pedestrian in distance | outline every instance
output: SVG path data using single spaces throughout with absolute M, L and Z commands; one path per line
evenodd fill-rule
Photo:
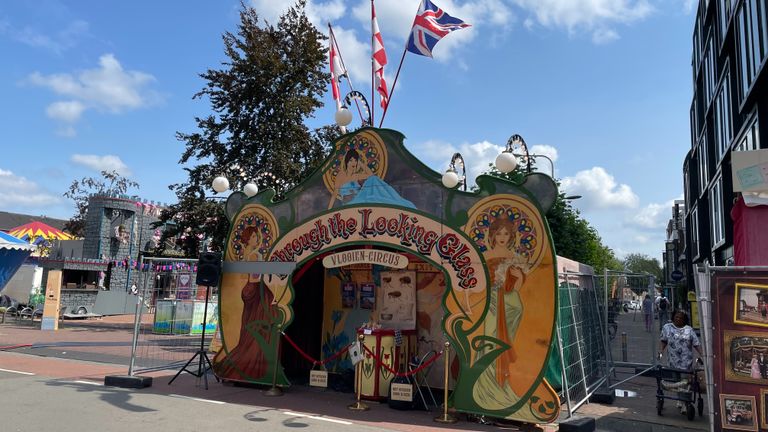
M 653 318 L 653 310 L 654 306 L 653 301 L 648 293 L 644 299 L 642 303 L 642 309 L 645 321 L 645 327 L 647 332 L 651 332 L 652 328 Z
M 658 312 L 659 320 L 659 324 L 660 328 L 664 328 L 662 327 L 669 322 L 669 311 L 670 303 L 663 293 L 658 299 L 656 304 Z

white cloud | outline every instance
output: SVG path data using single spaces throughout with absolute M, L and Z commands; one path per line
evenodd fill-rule
M 434 169 L 439 172 L 444 172 L 447 168 L 454 153 L 460 153 L 465 163 L 467 182 L 469 187 L 474 186 L 476 177 L 482 173 L 490 169 L 489 165 L 494 162 L 499 153 L 504 150 L 504 146 L 494 144 L 487 141 L 482 141 L 474 143 L 465 143 L 457 145 L 437 140 L 431 140 L 421 144 L 417 144 L 410 149 L 416 156 L 423 160 Z
M 30 26 L 20 28 L 16 28 L 7 21 L 0 22 L 0 33 L 9 35 L 12 39 L 29 46 L 50 50 L 56 54 L 60 54 L 76 46 L 79 40 L 83 37 L 88 35 L 89 31 L 89 25 L 86 21 L 76 20 L 68 24 L 64 29 L 59 31 L 52 35 L 46 34 Z
M 322 29 L 326 27 L 326 22 L 331 22 L 340 18 L 345 15 L 346 9 L 344 0 L 331 0 L 323 2 L 308 0 L 306 6 L 305 11 L 308 18 L 318 29 Z M 292 1 L 290 2 L 270 0 L 251 0 L 250 4 L 256 11 L 261 19 L 273 25 L 276 25 L 281 15 L 296 3 Z
M 663 203 L 652 203 L 645 206 L 640 211 L 628 218 L 627 223 L 637 227 L 649 229 L 661 232 L 665 232 L 667 224 L 672 215 L 671 209 L 673 208 L 676 200 L 683 200 L 682 196 L 678 198 L 669 200 Z
M 562 189 L 569 195 L 575 194 L 583 196 L 578 205 L 582 210 L 614 208 L 636 208 L 639 203 L 639 198 L 627 184 L 618 184 L 613 176 L 609 174 L 601 167 L 594 167 L 589 170 L 580 171 L 574 177 L 566 177 L 561 180 Z
M 156 80 L 152 75 L 138 71 L 125 70 L 112 53 L 100 56 L 98 68 L 84 70 L 75 75 L 67 73 L 44 75 L 36 71 L 28 77 L 27 82 L 53 91 L 56 95 L 66 97 L 68 101 L 57 101 L 48 106 L 46 110 L 48 116 L 61 122 L 67 123 L 70 128 L 72 123 L 78 121 L 86 110 L 91 109 L 110 112 L 116 114 L 149 106 L 160 101 L 160 95 L 146 87 Z
M 61 202 L 62 198 L 44 191 L 34 182 L 22 176 L 17 176 L 13 172 L 6 170 L 0 169 L 0 208 L 21 207 L 42 207 Z
M 540 172 L 546 173 L 556 177 L 555 166 L 554 168 L 555 163 L 558 159 L 558 151 L 554 146 L 538 144 L 528 148 L 531 155 L 542 155 L 539 157 L 534 157 L 534 163 Z M 549 158 L 549 161 L 546 159 Z M 548 162 L 551 161 L 551 164 Z
M 85 109 L 85 106 L 79 101 L 74 100 L 72 101 L 65 101 L 55 102 L 49 105 L 46 110 L 46 114 L 51 118 L 57 120 L 68 123 L 73 123 L 78 120 Z
M 582 32 L 591 33 L 594 43 L 605 43 L 618 38 L 618 33 L 614 30 L 614 26 L 620 24 L 629 24 L 643 19 L 654 13 L 654 6 L 647 0 L 512 0 L 516 5 L 531 14 L 537 23 L 543 26 L 553 28 L 563 28 L 574 34 Z
M 70 157 L 72 162 L 100 172 L 103 171 L 115 171 L 123 176 L 129 176 L 132 174 L 127 166 L 118 156 L 110 155 L 101 156 L 95 155 L 87 155 L 75 154 Z

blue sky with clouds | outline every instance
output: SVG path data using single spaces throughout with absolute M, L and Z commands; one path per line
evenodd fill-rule
M 470 181 L 493 161 L 511 134 L 521 134 L 533 152 L 548 155 L 555 161 L 555 173 L 568 194 L 583 196 L 573 204 L 620 256 L 636 251 L 660 258 L 672 201 L 682 197 L 682 161 L 690 145 L 688 113 L 691 99 L 691 34 L 696 2 L 686 0 L 434 0 L 439 7 L 473 25 L 449 35 L 436 46 L 433 59 L 407 54 L 384 126 L 404 132 L 408 148 L 435 170 L 443 171 L 456 150 L 464 155 Z M 115 169 L 139 183 L 141 197 L 167 203 L 175 199 L 167 186 L 186 178 L 178 162 L 184 146 L 174 138 L 177 131 L 194 132 L 194 117 L 209 114 L 208 102 L 191 97 L 205 85 L 199 74 L 224 62 L 221 33 L 237 29 L 239 1 L 145 1 L 122 2 L 44 0 L 0 3 L 0 50 L 4 58 L 0 74 L 0 112 L 3 156 L 0 160 L 0 210 L 67 218 L 75 209 L 62 195 L 73 180 L 98 174 L 101 169 Z M 366 0 L 308 0 L 308 15 L 325 33 L 328 20 L 332 23 L 355 88 L 370 92 L 370 2 Z M 419 0 L 376 0 L 376 9 L 389 60 L 385 73 L 391 85 Z M 290 1 L 250 0 L 263 17 L 273 22 Z M 329 89 L 325 105 L 310 122 L 314 126 L 332 122 L 335 108 Z

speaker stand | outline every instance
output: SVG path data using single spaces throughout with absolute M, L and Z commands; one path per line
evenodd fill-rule
M 206 286 L 205 302 L 202 326 L 202 331 L 199 348 L 192 357 L 177 372 L 173 378 L 168 383 L 170 386 L 176 378 L 183 372 L 186 372 L 198 378 L 203 377 L 205 384 L 205 389 L 208 390 L 208 381 L 207 377 L 208 371 L 212 369 L 212 364 L 207 354 L 207 350 L 205 348 L 205 339 L 207 320 L 207 311 L 210 292 L 210 286 Z M 196 358 L 198 361 L 197 370 L 191 370 L 187 368 Z M 219 379 L 214 375 L 214 377 L 218 383 Z

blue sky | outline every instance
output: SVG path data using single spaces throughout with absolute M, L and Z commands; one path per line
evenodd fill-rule
M 473 26 L 450 34 L 437 45 L 433 59 L 407 54 L 384 126 L 405 133 L 407 147 L 431 167 L 443 172 L 455 150 L 467 161 L 469 182 L 495 158 L 511 134 L 521 134 L 533 152 L 551 156 L 566 193 L 583 197 L 572 202 L 620 257 L 634 251 L 660 258 L 673 199 L 682 199 L 682 161 L 689 147 L 689 110 L 691 98 L 691 33 L 696 3 L 688 0 L 435 0 L 438 6 Z M 186 179 L 178 162 L 184 146 L 174 138 L 177 131 L 194 132 L 194 117 L 210 114 L 208 102 L 191 97 L 205 85 L 199 74 L 225 60 L 220 34 L 237 29 L 239 1 L 144 1 L 123 2 L 42 0 L 0 3 L 0 50 L 4 58 L 0 74 L 0 117 L 3 157 L 0 161 L 0 210 L 64 218 L 71 216 L 75 207 L 61 196 L 74 179 L 97 175 L 101 169 L 115 169 L 141 184 L 138 195 L 161 203 L 176 200 L 167 186 Z M 370 92 L 370 2 L 366 0 L 310 0 L 307 14 L 325 33 L 328 20 L 332 22 L 355 88 Z M 391 85 L 419 0 L 376 0 L 376 9 L 389 60 L 385 73 Z M 262 17 L 273 22 L 290 1 L 250 0 Z M 309 123 L 314 126 L 332 122 L 335 108 L 329 89 L 325 105 Z

